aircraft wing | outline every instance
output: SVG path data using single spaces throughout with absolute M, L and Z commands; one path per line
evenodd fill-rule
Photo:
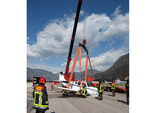
M 52 80 L 49 82 L 59 82 L 59 80 Z
M 52 82 L 57 82 L 61 83 L 63 82 L 67 82 L 69 81 L 64 81 L 54 80 L 49 81 Z
M 57 88 L 66 90 L 71 91 L 78 92 L 80 90 L 68 88 L 61 87 L 57 87 Z

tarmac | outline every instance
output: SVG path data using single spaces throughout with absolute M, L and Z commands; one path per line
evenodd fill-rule
M 70 95 L 66 97 L 62 96 L 62 94 L 61 90 L 54 87 L 54 88 L 51 92 L 51 87 L 50 83 L 46 83 L 47 92 L 48 94 L 49 106 L 49 110 L 48 110 L 44 113 L 129 113 L 129 105 L 126 104 L 126 94 L 124 93 L 116 93 L 114 98 L 113 96 L 112 98 L 112 92 L 104 91 L 103 96 L 103 100 L 99 100 L 95 98 L 98 95 L 87 96 L 87 98 L 82 98 L 77 95 Z M 33 88 L 31 84 L 32 83 L 27 83 L 27 113 L 35 113 L 35 111 L 33 108 L 32 110 L 33 100 L 32 96 Z M 56 84 L 55 86 L 59 85 L 60 87 L 60 84 Z

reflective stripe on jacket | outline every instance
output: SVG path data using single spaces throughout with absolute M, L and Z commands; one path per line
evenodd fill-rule
M 43 99 L 44 94 L 45 96 L 44 92 L 41 91 L 44 90 L 45 87 L 43 86 L 36 86 L 34 92 L 34 99 L 33 108 L 38 109 L 45 110 L 49 109 L 48 106 L 48 99 L 46 100 Z M 47 92 L 45 93 L 47 94 Z M 46 90 L 46 89 L 45 88 L 45 90 Z M 47 96 L 48 95 L 46 95 L 46 96 Z
M 98 87 L 98 92 L 103 92 L 103 84 L 100 84 Z
M 113 83 L 112 82 L 111 89 L 115 89 L 116 85 L 117 84 Z
M 86 95 L 87 93 L 87 91 L 84 87 L 81 91 L 81 95 Z
M 64 91 L 61 93 L 66 94 L 66 90 L 62 90 Z

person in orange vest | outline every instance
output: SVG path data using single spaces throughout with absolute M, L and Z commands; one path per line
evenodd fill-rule
M 54 82 L 51 82 L 51 92 L 53 89 Z
M 36 113 L 45 113 L 45 111 L 49 109 L 48 104 L 49 106 L 48 97 L 47 91 L 45 86 L 44 86 L 46 82 L 46 79 L 43 77 L 41 77 L 39 81 L 39 85 L 35 87 L 34 91 L 33 92 L 33 96 L 34 100 L 33 104 L 33 108 L 36 109 Z
M 115 80 L 113 80 L 111 85 L 112 95 L 113 96 L 115 96 L 115 91 L 116 87 Z

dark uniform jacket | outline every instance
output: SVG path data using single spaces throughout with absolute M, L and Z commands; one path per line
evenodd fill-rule
M 126 88 L 126 92 L 129 93 L 129 86 L 128 82 L 125 86 Z
M 47 95 L 46 87 L 44 86 L 45 85 L 41 83 L 37 86 L 36 86 L 33 92 L 34 104 L 33 103 L 33 108 L 36 109 L 40 111 L 46 111 L 48 108 L 49 110 L 48 105 L 48 93 Z M 42 96 L 42 100 L 41 98 L 42 102 L 42 103 L 38 105 L 37 102 L 38 103 L 39 102 L 39 98 L 40 98 L 38 94 L 37 97 L 34 97 L 35 96 L 35 92 L 41 92 Z M 39 87 L 39 91 L 38 89 Z M 36 103 L 37 105 L 35 105 Z M 40 89 L 41 89 L 41 90 L 40 91 Z
M 103 89 L 103 84 L 102 83 L 98 85 L 97 86 L 99 94 L 100 93 L 102 93 L 104 88 Z

